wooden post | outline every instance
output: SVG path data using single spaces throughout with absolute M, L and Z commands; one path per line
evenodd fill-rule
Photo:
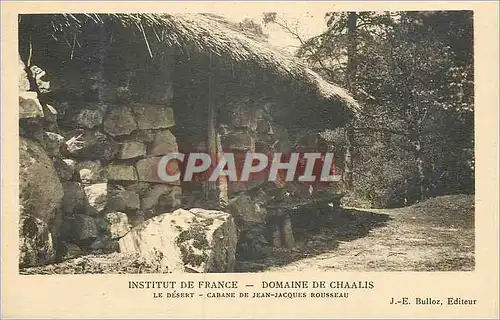
M 208 106 L 207 129 L 207 150 L 212 160 L 211 168 L 210 173 L 214 170 L 216 165 L 215 161 L 217 158 L 217 148 L 216 115 L 216 106 L 214 100 L 213 89 L 213 78 L 212 71 L 213 73 L 212 62 L 212 55 L 210 52 L 209 56 L 208 89 Z M 208 181 L 206 185 L 205 195 L 207 200 L 211 201 L 218 200 L 217 189 L 217 181 Z
M 273 246 L 276 247 L 282 247 L 282 239 L 281 228 L 279 223 L 275 222 L 276 223 L 273 223 L 271 227 L 272 229 L 272 238 Z
M 293 233 L 292 222 L 290 215 L 290 214 L 286 213 L 282 218 L 281 223 L 281 233 L 283 238 L 282 242 L 285 247 L 288 248 L 293 248 L 295 244 L 295 241 Z
M 214 99 L 213 75 L 212 56 L 210 53 L 209 58 L 208 92 L 208 106 L 207 129 L 207 150 L 212 160 L 211 171 L 215 170 L 217 163 L 223 155 L 223 152 L 220 134 L 217 131 L 217 118 L 216 120 L 217 108 L 216 102 Z M 205 195 L 207 200 L 216 202 L 220 207 L 224 207 L 228 202 L 228 198 L 227 181 L 226 176 L 221 176 L 215 181 L 210 181 L 206 182 Z
M 227 204 L 229 200 L 228 199 L 228 181 L 227 176 L 223 175 L 219 176 L 218 183 L 218 187 L 219 203 L 222 208 L 224 208 Z M 220 160 L 224 154 L 221 141 L 220 133 L 218 133 L 217 136 L 217 142 L 218 158 L 220 162 Z

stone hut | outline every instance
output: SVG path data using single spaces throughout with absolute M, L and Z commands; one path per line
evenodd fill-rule
M 202 208 L 223 210 L 231 214 L 239 230 L 238 250 L 247 255 L 257 254 L 268 241 L 270 214 L 265 205 L 276 196 L 263 182 L 236 183 L 220 180 L 212 184 L 203 181 L 166 183 L 160 180 L 153 169 L 163 155 L 174 152 L 207 152 L 212 154 L 258 152 L 292 152 L 304 134 L 342 126 L 357 112 L 358 104 L 345 90 L 326 81 L 298 60 L 278 50 L 232 23 L 220 17 L 208 14 L 52 14 L 48 15 L 21 15 L 19 24 L 20 86 L 20 149 L 21 249 L 20 266 L 44 264 L 71 251 L 110 248 L 117 251 L 117 244 L 106 239 L 117 240 L 152 217 L 181 208 Z

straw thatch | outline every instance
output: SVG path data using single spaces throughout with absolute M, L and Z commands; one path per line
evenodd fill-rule
M 157 41 L 166 45 L 204 52 L 209 52 L 220 57 L 229 58 L 235 63 L 252 63 L 267 72 L 271 72 L 281 78 L 292 81 L 306 90 L 323 103 L 328 101 L 342 104 L 355 114 L 359 109 L 357 102 L 343 89 L 322 79 L 319 75 L 310 69 L 300 60 L 265 43 L 237 28 L 235 24 L 228 21 L 221 17 L 209 14 L 53 14 L 49 15 L 38 15 L 31 23 L 39 24 L 50 23 L 55 37 L 62 34 L 69 35 L 68 39 L 74 39 L 84 24 L 93 23 L 101 24 L 108 23 L 120 25 L 126 28 L 133 28 L 142 35 L 149 51 L 151 41 Z

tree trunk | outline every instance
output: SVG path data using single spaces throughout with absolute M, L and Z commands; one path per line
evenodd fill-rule
M 347 35 L 348 40 L 347 55 L 346 85 L 349 91 L 354 92 L 355 88 L 356 66 L 356 36 L 357 20 L 358 16 L 356 12 L 348 12 Z M 344 181 L 347 190 L 351 190 L 353 186 L 353 141 L 354 135 L 352 122 L 351 121 L 347 124 L 345 133 L 346 141 L 346 147 L 344 161 Z
M 417 137 L 414 142 L 414 152 L 417 169 L 419 188 L 419 200 L 423 200 L 427 198 L 426 178 L 425 176 L 424 161 L 422 157 L 421 150 L 421 144 L 420 139 L 421 138 Z
M 352 145 L 352 134 L 353 136 L 351 124 L 348 124 L 345 130 L 346 146 L 344 157 L 344 175 L 343 179 L 347 190 L 352 190 L 353 186 L 353 174 Z
M 425 167 L 423 158 L 422 153 L 421 130 L 420 128 L 421 122 L 414 119 L 415 115 L 410 112 L 408 115 L 409 135 L 410 144 L 413 148 L 413 152 L 417 171 L 418 185 L 418 195 L 417 200 L 424 200 L 427 196 L 427 191 L 425 171 Z
M 348 26 L 347 35 L 348 46 L 347 49 L 347 67 L 346 80 L 349 91 L 354 89 L 354 85 L 356 73 L 356 51 L 357 43 L 356 38 L 357 20 L 358 16 L 356 12 L 348 12 L 348 17 L 347 28 Z

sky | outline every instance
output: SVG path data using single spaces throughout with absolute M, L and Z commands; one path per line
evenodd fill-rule
M 264 25 L 263 20 L 263 12 L 219 12 L 229 19 L 236 22 L 240 22 L 247 18 L 251 19 L 262 26 L 264 33 L 269 34 L 269 42 L 273 45 L 284 49 L 293 53 L 301 43 L 299 41 L 279 26 L 272 24 Z M 325 30 L 326 27 L 325 12 L 277 12 L 277 18 L 282 19 L 292 28 L 305 40 L 321 33 Z

